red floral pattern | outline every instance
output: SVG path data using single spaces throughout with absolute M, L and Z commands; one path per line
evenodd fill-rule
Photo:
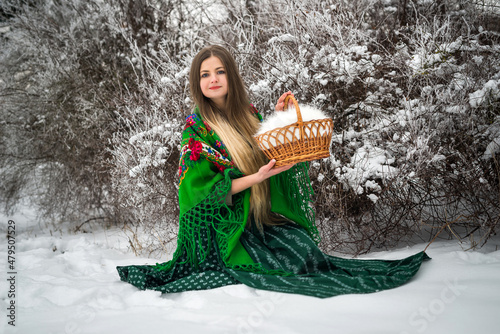
M 196 139 L 190 138 L 189 141 L 188 146 L 191 151 L 190 158 L 192 161 L 196 161 L 200 158 L 200 154 L 202 150 L 202 146 L 201 142 L 194 140 Z
M 228 168 L 230 175 L 239 175 L 242 173 L 236 169 L 224 144 L 210 126 L 205 122 L 194 112 L 186 118 L 186 125 L 183 132 L 183 138 L 181 142 L 181 148 L 179 166 L 179 178 L 181 183 L 185 176 L 188 169 L 205 159 L 211 163 L 222 173 Z M 260 120 L 262 119 L 257 110 L 252 106 L 251 110 Z

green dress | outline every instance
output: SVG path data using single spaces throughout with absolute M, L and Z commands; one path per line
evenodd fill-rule
M 401 260 L 372 260 L 346 259 L 327 255 L 318 248 L 319 237 L 314 221 L 314 213 L 310 204 L 313 195 L 305 163 L 296 164 L 293 168 L 270 178 L 272 211 L 282 217 L 283 224 L 264 227 L 262 232 L 250 225 L 246 228 L 249 217 L 250 193 L 249 189 L 232 196 L 232 204 L 227 203 L 226 198 L 231 186 L 231 180 L 244 175 L 233 165 L 229 154 L 219 137 L 202 119 L 196 108 L 194 113 L 187 117 L 181 145 L 179 196 L 180 213 L 177 248 L 171 261 L 154 265 L 134 265 L 117 267 L 121 280 L 128 282 L 141 289 L 151 289 L 166 293 L 208 289 L 241 283 L 260 289 L 308 295 L 322 298 L 351 293 L 368 293 L 397 287 L 409 281 L 428 257 L 425 253 L 421 252 Z M 262 119 L 256 109 L 251 105 L 250 111 Z

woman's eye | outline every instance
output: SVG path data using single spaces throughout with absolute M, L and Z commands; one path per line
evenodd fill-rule
M 225 74 L 225 71 L 224 70 L 220 70 L 216 73 L 221 74 Z
M 203 73 L 201 76 L 201 78 L 205 78 L 209 76 L 208 75 L 207 73 Z

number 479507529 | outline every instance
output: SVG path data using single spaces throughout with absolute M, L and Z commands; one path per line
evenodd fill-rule
M 15 237 L 16 233 L 15 228 L 15 223 L 13 220 L 9 220 L 8 223 L 8 228 L 7 232 L 8 244 L 7 250 L 8 258 L 9 270 L 15 270 L 15 245 L 16 241 Z

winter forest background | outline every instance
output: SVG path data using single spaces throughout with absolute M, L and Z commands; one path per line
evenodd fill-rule
M 184 119 L 192 110 L 187 77 L 192 57 L 206 44 L 216 43 L 227 47 L 236 58 L 254 104 L 266 116 L 281 93 L 290 89 L 301 103 L 315 105 L 331 116 L 335 124 L 331 158 L 311 163 L 310 172 L 316 199 L 315 207 L 324 250 L 358 254 L 415 240 L 431 241 L 435 236 L 469 241 L 473 247 L 481 247 L 499 229 L 500 211 L 500 4 L 494 0 L 306 0 L 239 0 L 136 0 L 2 0 L 0 7 L 0 202 L 7 213 L 26 200 L 36 206 L 47 229 L 58 232 L 64 222 L 71 222 L 72 232 L 87 231 L 97 225 L 122 227 L 134 253 L 150 256 L 163 252 L 163 244 L 176 239 L 178 213 L 177 196 L 179 145 Z

